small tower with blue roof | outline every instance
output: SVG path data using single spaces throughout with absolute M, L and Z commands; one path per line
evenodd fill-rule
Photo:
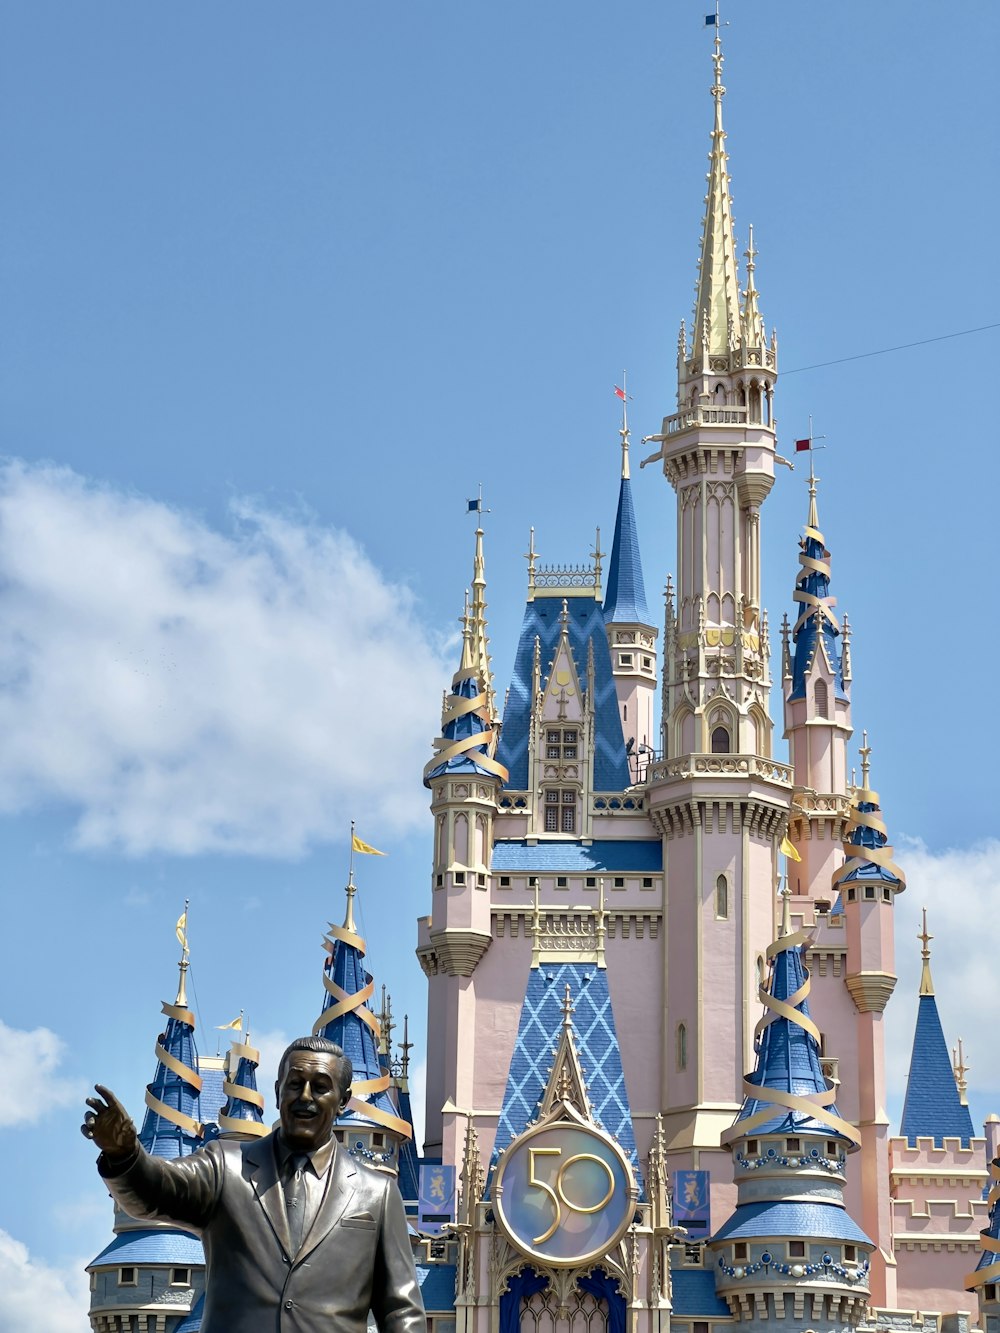
M 988 1196 L 989 1210 L 988 1225 L 981 1231 L 980 1240 L 982 1253 L 975 1270 L 967 1276 L 965 1284 L 967 1290 L 977 1295 L 980 1315 L 980 1325 L 985 1333 L 1000 1333 L 1000 1157 L 994 1157 L 989 1166 L 990 1179 Z
M 403 1118 L 393 1092 L 391 1074 L 383 1067 L 379 1051 L 382 1030 L 370 1003 L 375 981 L 364 965 L 366 946 L 355 925 L 354 900 L 357 891 L 353 876 L 353 847 L 352 862 L 345 893 L 347 901 L 343 926 L 330 923 L 323 942 L 326 953 L 323 971 L 324 1004 L 312 1032 L 338 1044 L 353 1063 L 352 1093 L 348 1106 L 336 1122 L 335 1134 L 349 1153 L 379 1169 L 398 1174 L 401 1145 L 412 1138 L 412 1124 Z
M 239 1040 L 233 1039 L 225 1059 L 223 1089 L 226 1101 L 219 1115 L 219 1130 L 222 1137 L 242 1139 L 250 1139 L 266 1135 L 270 1128 L 264 1121 L 264 1099 L 257 1086 L 256 1074 L 260 1061 L 260 1051 L 251 1045 L 248 1031 L 245 1037 L 241 1029 Z
M 769 948 L 770 981 L 759 989 L 765 1012 L 755 1031 L 756 1067 L 744 1080 L 744 1101 L 736 1122 L 722 1138 L 732 1149 L 737 1195 L 736 1210 L 708 1243 L 714 1259 L 717 1291 L 741 1325 L 763 1329 L 777 1317 L 790 1332 L 812 1328 L 853 1328 L 863 1319 L 869 1296 L 869 1264 L 874 1245 L 844 1209 L 845 1159 L 861 1145 L 857 1131 L 838 1114 L 834 1090 L 820 1068 L 820 1034 L 808 1011 L 809 973 L 803 961 L 809 938 L 802 932 L 791 933 L 787 891 L 779 937 Z
M 164 1333 L 179 1333 L 179 1328 L 197 1329 L 189 1320 L 204 1291 L 204 1252 L 199 1238 L 168 1223 L 135 1220 L 115 1206 L 114 1239 L 87 1267 L 91 1282 L 90 1321 L 95 1333 L 113 1328 L 138 1326 L 153 1315 Z M 186 907 L 176 929 L 182 948 L 178 989 L 174 1002 L 161 1005 L 168 1022 L 156 1042 L 157 1068 L 145 1094 L 147 1110 L 139 1137 L 143 1147 L 153 1156 L 170 1159 L 189 1155 L 200 1147 L 206 1138 L 203 1118 L 214 1120 L 219 1105 L 203 1105 L 203 1084 L 195 1038 L 195 1018 L 186 1001 L 186 982 L 189 965 Z
M 620 429 L 622 456 L 619 498 L 603 608 L 613 673 L 631 777 L 635 782 L 644 776 L 650 756 L 658 747 L 658 729 L 654 721 L 654 697 L 657 683 L 656 630 L 652 623 L 646 601 L 639 543 L 631 489 L 627 392 L 624 387 L 619 391 L 622 398 L 622 425 Z
M 795 802 L 789 826 L 789 839 L 798 850 L 799 860 L 789 867 L 790 886 L 797 897 L 824 894 L 836 864 L 838 844 L 848 815 L 847 780 L 847 744 L 851 735 L 851 682 L 850 633 L 847 618 L 838 619 L 835 597 L 831 596 L 831 557 L 819 524 L 817 501 L 818 478 L 813 467 L 812 438 L 798 443 L 809 445 L 808 515 L 798 555 L 799 567 L 793 598 L 798 609 L 792 627 L 785 616 L 782 633 L 782 666 L 785 732 L 793 770 Z

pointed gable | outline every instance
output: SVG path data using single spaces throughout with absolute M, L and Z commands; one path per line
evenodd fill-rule
M 577 678 L 587 679 L 588 645 L 592 647 L 594 670 L 594 791 L 624 791 L 631 781 L 628 767 L 602 607 L 593 595 L 572 594 L 565 598 L 568 616 L 568 636 Z M 510 772 L 505 787 L 519 792 L 528 788 L 528 755 L 531 724 L 533 672 L 537 637 L 541 662 L 551 662 L 560 638 L 560 614 L 563 602 L 553 597 L 532 596 L 527 603 L 509 689 L 497 759 Z
M 642 1178 L 605 969 L 592 963 L 543 964 L 530 970 L 494 1144 L 492 1162 L 540 1114 L 563 1027 L 565 987 L 569 984 L 572 1001 L 575 1044 L 593 1120 L 619 1142 L 628 1157 L 641 1187 Z

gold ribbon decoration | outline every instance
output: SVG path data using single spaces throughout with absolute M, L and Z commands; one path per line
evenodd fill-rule
M 202 1123 L 163 1102 L 152 1093 L 152 1084 L 146 1087 L 145 1104 L 152 1111 L 190 1136 L 198 1138 L 203 1137 L 204 1127 Z M 175 1075 L 196 1095 L 202 1091 L 203 1080 L 197 1071 L 176 1057 L 158 1040 L 155 1046 L 155 1052 L 158 1063 Z M 193 1029 L 195 1025 L 194 1014 L 184 1006 L 163 1002 L 160 1009 L 166 1016 Z
M 775 1119 L 776 1109 L 783 1109 L 813 1118 L 858 1147 L 861 1141 L 857 1130 L 831 1109 L 836 1099 L 836 1091 L 831 1085 L 824 1091 L 802 1095 L 745 1080 L 741 1083 L 744 1098 L 765 1104 L 763 1109 L 746 1118 L 738 1120 L 721 1138 L 724 1144 L 753 1133 L 762 1126 Z M 766 1012 L 757 1023 L 754 1033 L 755 1048 L 759 1049 L 759 1037 L 769 1025 L 780 1018 L 801 1029 L 819 1046 L 821 1034 L 810 1018 L 795 1007 L 806 999 L 811 989 L 810 974 L 803 962 L 803 983 L 786 1001 L 774 997 L 762 982 L 757 994 Z M 808 949 L 811 939 L 803 930 L 782 936 L 767 947 L 766 956 L 772 964 L 777 955 L 795 948 Z
M 324 1009 L 312 1026 L 313 1035 L 318 1035 L 333 1021 L 348 1014 L 353 1014 L 370 1029 L 377 1047 L 381 1040 L 381 1027 L 378 1020 L 366 1003 L 374 995 L 374 980 L 370 977 L 365 986 L 351 995 L 329 977 L 324 969 L 323 985 L 326 992 L 335 1002 Z M 406 1139 L 412 1139 L 412 1127 L 403 1119 L 363 1099 L 389 1090 L 392 1081 L 386 1072 L 377 1078 L 356 1080 L 352 1084 L 352 1095 L 346 1108 Z M 365 954 L 365 940 L 349 929 L 331 924 L 322 944 L 325 950 L 332 954 L 336 942 L 351 946 L 364 958 Z
M 219 1115 L 219 1126 L 222 1131 L 245 1136 L 261 1137 L 269 1132 L 268 1126 L 252 1117 L 246 1118 L 223 1113 Z M 223 1090 L 230 1102 L 241 1102 L 263 1113 L 264 1107 L 264 1097 L 258 1090 L 237 1084 L 230 1077 L 223 1081 Z M 234 1041 L 230 1047 L 229 1068 L 238 1067 L 240 1061 L 246 1059 L 256 1067 L 260 1061 L 260 1051 L 247 1043 Z
M 453 684 L 453 692 L 447 699 L 442 720 L 442 731 L 465 716 L 476 714 L 484 724 L 484 731 L 453 741 L 444 737 L 434 740 L 434 757 L 424 766 L 423 775 L 424 781 L 438 767 L 473 750 L 478 752 L 468 757 L 479 767 L 506 782 L 510 776 L 508 770 L 488 753 L 495 747 L 497 734 L 492 724 L 486 691 L 482 690 L 472 698 L 465 698 L 454 692 L 461 681 L 475 675 L 472 671 L 456 675 Z M 481 747 L 486 747 L 486 752 L 481 752 Z
M 850 840 L 850 835 L 857 829 L 869 829 L 887 838 L 887 827 L 876 811 L 865 811 L 860 809 L 860 804 L 870 804 L 878 808 L 880 803 L 879 792 L 864 786 L 856 791 L 842 845 L 842 849 L 847 860 L 834 872 L 831 883 L 834 889 L 838 889 L 840 885 L 857 867 L 857 861 L 867 861 L 876 865 L 888 875 L 899 881 L 899 892 L 906 888 L 906 878 L 904 872 L 892 859 L 894 848 L 887 843 L 882 846 L 870 846 Z
M 832 624 L 836 631 L 840 633 L 840 625 L 832 609 L 836 604 L 836 598 L 827 596 L 820 598 L 803 587 L 797 586 L 793 594 L 793 600 L 801 604 L 803 608 L 793 628 L 793 637 L 797 637 L 799 631 L 813 613 L 817 612 Z M 811 526 L 805 526 L 805 538 L 816 540 L 823 548 L 823 558 L 818 558 L 808 555 L 803 548 L 798 555 L 801 568 L 800 579 L 803 583 L 810 574 L 816 574 L 830 578 L 831 572 L 823 534 L 817 529 Z
M 192 1137 L 202 1137 L 204 1129 L 202 1123 L 169 1106 L 157 1098 L 147 1086 L 145 1097 L 145 1105 L 156 1114 L 179 1128 Z
M 157 1041 L 155 1052 L 159 1063 L 182 1079 L 196 1093 L 201 1093 L 203 1081 L 199 1074 L 174 1056 L 163 1047 L 161 1043 Z
M 988 1195 L 991 1227 L 997 1219 L 998 1200 L 1000 1202 L 1000 1158 L 994 1158 L 990 1164 L 990 1187 Z M 992 1263 L 979 1268 L 965 1278 L 965 1287 L 970 1290 L 987 1282 L 995 1281 L 1000 1274 L 1000 1258 L 995 1258 Z M 1000 1256 L 1000 1240 L 990 1234 L 990 1229 L 986 1228 L 980 1232 L 982 1250 L 987 1253 Z

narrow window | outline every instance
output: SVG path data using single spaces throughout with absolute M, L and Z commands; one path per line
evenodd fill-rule
M 720 726 L 713 729 L 711 736 L 711 753 L 723 754 L 730 753 L 730 738 L 728 729 L 724 727 Z
M 123 1267 L 119 1269 L 118 1286 L 137 1286 L 136 1271 L 134 1267 Z
M 678 1070 L 685 1070 L 687 1066 L 687 1033 L 685 1023 L 681 1023 L 677 1025 L 676 1036 L 676 1061 Z
M 627 708 L 627 704 L 623 704 L 623 721 L 627 723 L 628 717 Z
M 805 1242 L 801 1241 L 789 1241 L 788 1246 L 788 1254 L 790 1258 L 798 1258 L 805 1257 Z
M 466 873 L 463 871 L 456 871 L 454 874 L 454 881 L 456 885 L 465 885 L 466 881 Z
M 734 1259 L 740 1261 L 745 1261 L 748 1256 L 748 1245 L 744 1242 L 739 1242 L 734 1244 Z
M 816 681 L 814 690 L 815 710 L 817 717 L 824 718 L 829 718 L 828 687 L 826 681 L 821 679 Z
M 499 878 L 499 886 L 502 888 L 509 888 L 511 884 L 511 879 L 509 875 L 501 875 Z
M 171 1268 L 170 1285 L 186 1287 L 190 1285 L 190 1269 L 186 1268 Z
M 728 882 L 725 874 L 721 874 L 717 877 L 716 886 L 716 893 L 715 916 L 720 919 L 728 919 L 729 909 L 729 901 Z
M 568 880 L 566 876 L 557 876 L 556 884 L 557 888 L 566 888 L 568 884 Z
M 856 1262 L 857 1258 L 857 1251 L 855 1245 L 845 1245 L 844 1250 L 844 1257 L 845 1261 Z
M 575 833 L 576 798 L 575 793 L 571 791 L 562 791 L 562 811 L 561 828 L 564 833 Z
M 556 790 L 546 790 L 545 795 L 545 807 L 544 824 L 546 832 L 559 832 L 559 808 L 560 792 Z
M 786 1142 L 786 1150 L 791 1153 L 797 1153 L 801 1151 L 801 1141 L 797 1138 L 789 1138 Z

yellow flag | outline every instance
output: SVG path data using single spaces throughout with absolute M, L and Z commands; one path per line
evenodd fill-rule
M 795 862 L 801 862 L 801 857 L 796 849 L 786 835 L 782 840 L 780 846 L 780 852 Z
M 241 1030 L 243 1025 L 243 1015 L 241 1014 L 229 1023 L 222 1025 L 216 1025 L 218 1030 Z
M 352 850 L 357 853 L 384 856 L 386 854 L 363 841 L 356 835 L 352 835 Z
M 186 937 L 187 917 L 187 908 L 180 916 L 176 924 L 176 935 L 178 940 L 185 952 L 189 951 Z

